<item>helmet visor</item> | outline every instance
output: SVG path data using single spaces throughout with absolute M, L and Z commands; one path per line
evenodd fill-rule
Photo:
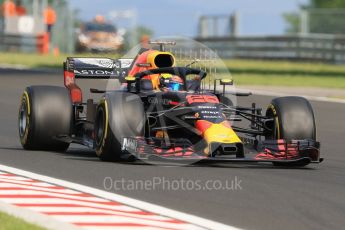
M 179 91 L 181 86 L 180 83 L 174 82 L 170 83 L 168 83 L 167 88 L 172 91 Z

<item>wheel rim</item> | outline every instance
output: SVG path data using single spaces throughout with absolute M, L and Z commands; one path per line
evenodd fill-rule
M 277 128 L 280 128 L 278 127 L 277 126 L 276 119 L 272 110 L 271 109 L 267 111 L 266 115 L 269 119 L 270 118 L 274 120 L 270 123 L 269 122 L 268 128 L 270 128 L 271 132 L 268 132 L 265 136 L 266 139 L 272 140 L 276 140 L 277 138 L 278 132 Z
M 25 99 L 22 103 L 19 114 L 19 133 L 21 137 L 23 137 L 27 128 L 27 123 L 28 125 L 27 118 L 27 105 L 25 101 Z
M 105 125 L 104 116 L 104 111 L 101 107 L 98 112 L 95 126 L 96 144 L 99 145 L 101 144 L 104 137 L 104 129 Z

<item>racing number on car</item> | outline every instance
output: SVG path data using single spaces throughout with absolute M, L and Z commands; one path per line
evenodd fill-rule
M 190 104 L 197 103 L 219 103 L 219 101 L 217 97 L 212 95 L 188 95 L 186 98 L 188 103 Z

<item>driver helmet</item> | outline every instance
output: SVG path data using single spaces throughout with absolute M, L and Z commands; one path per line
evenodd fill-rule
M 166 84 L 166 88 L 167 86 L 168 90 L 173 91 L 177 91 L 181 90 L 181 88 L 183 85 L 183 81 L 181 77 L 174 75 L 170 77 L 168 82 Z

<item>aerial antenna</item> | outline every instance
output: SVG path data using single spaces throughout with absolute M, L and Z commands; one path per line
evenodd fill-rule
M 159 45 L 160 49 L 160 51 L 164 52 L 165 51 L 165 47 L 166 45 L 170 45 L 172 46 L 176 45 L 176 42 L 174 41 L 169 41 L 157 40 L 155 41 L 149 41 L 149 44 L 154 44 Z
M 195 59 L 190 63 L 188 64 L 184 67 L 189 67 L 196 63 L 200 62 L 200 59 Z

